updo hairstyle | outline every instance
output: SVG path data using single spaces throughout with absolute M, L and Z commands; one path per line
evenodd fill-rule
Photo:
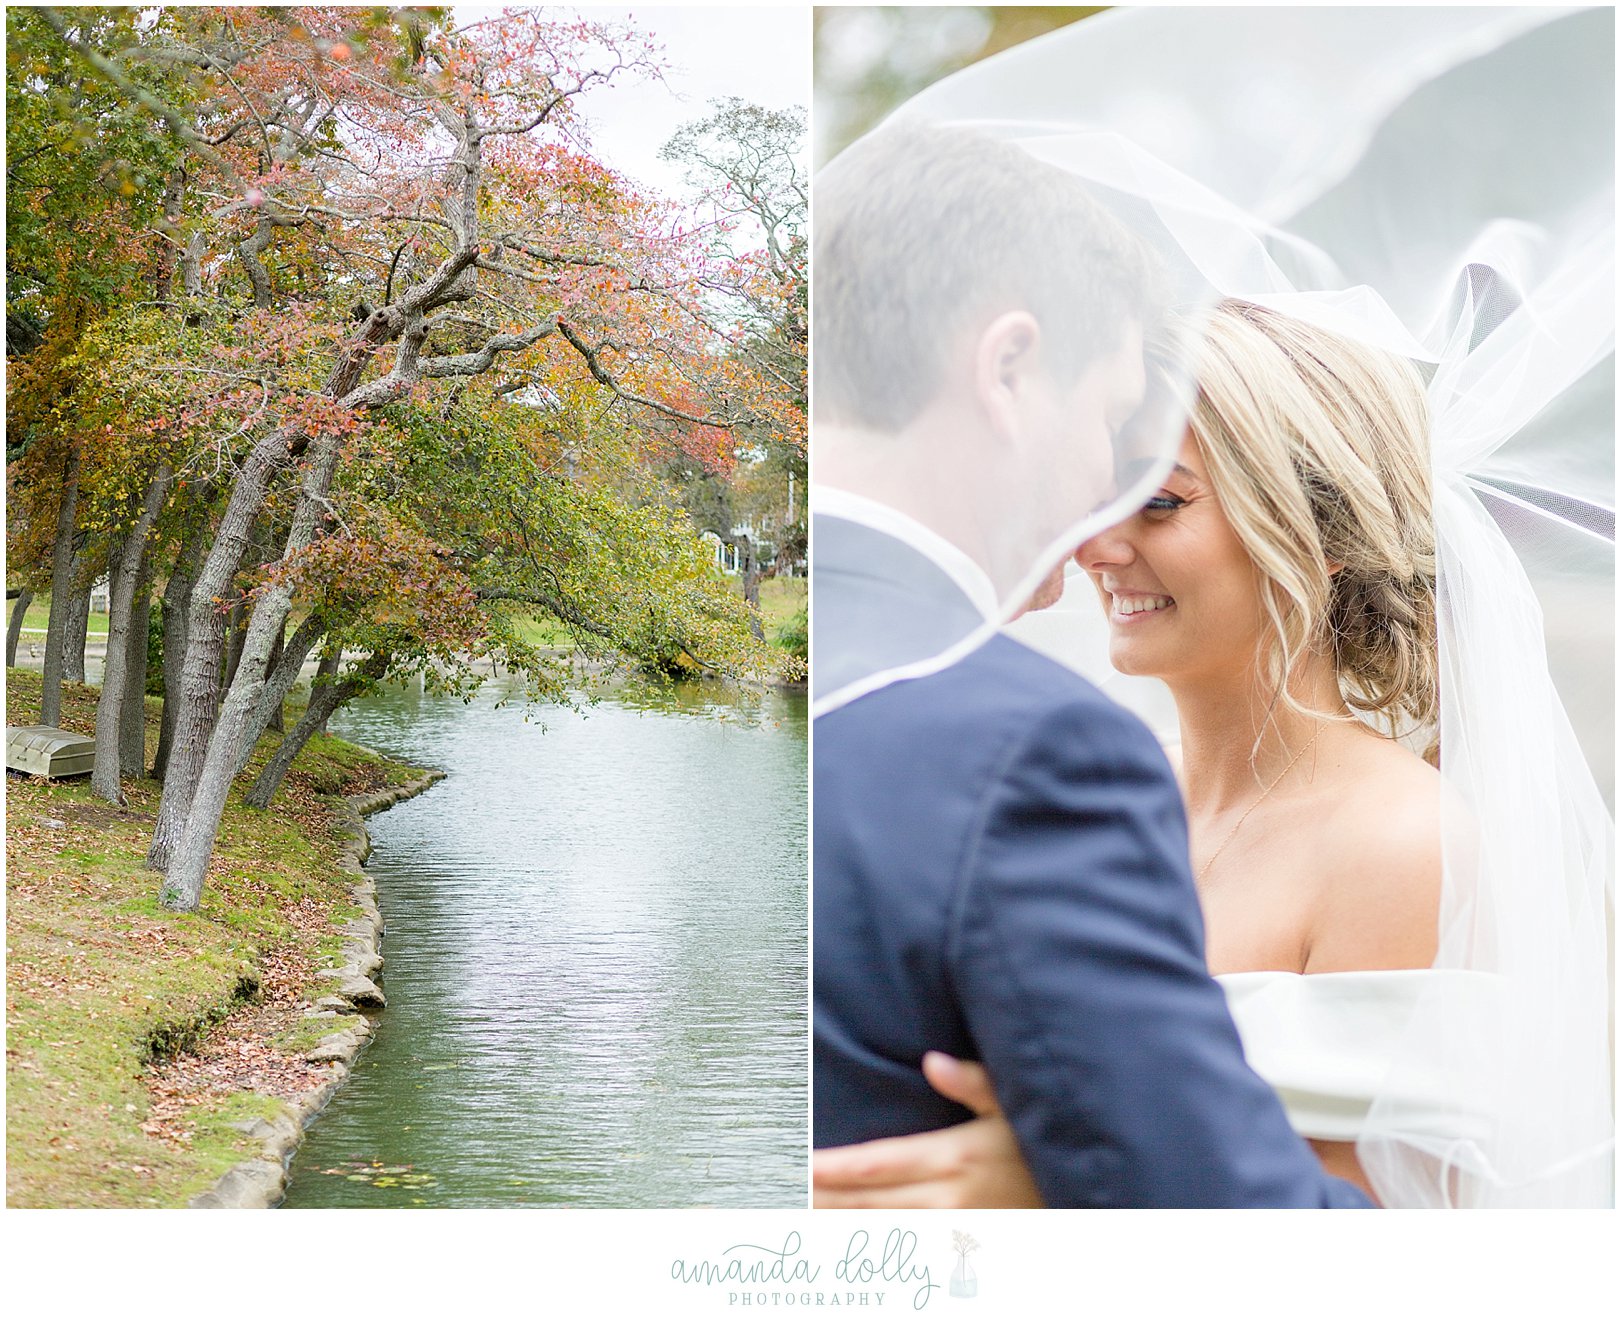
M 1392 737 L 1438 726 L 1438 676 L 1435 540 L 1429 462 L 1429 419 L 1423 380 L 1410 361 L 1257 305 L 1229 299 L 1216 305 L 1204 330 L 1192 427 L 1222 508 L 1257 569 L 1270 631 L 1258 659 L 1278 701 L 1307 714 L 1289 692 L 1289 677 L 1308 652 L 1331 655 L 1346 703 L 1381 722 Z

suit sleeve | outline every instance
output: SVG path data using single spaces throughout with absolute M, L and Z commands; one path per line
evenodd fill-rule
M 1043 1196 L 1054 1207 L 1366 1207 L 1360 1191 L 1326 1175 L 1305 1143 L 1294 1133 L 1274 1092 L 1247 1065 L 1221 989 L 1205 969 L 1201 915 L 1188 866 L 1185 817 L 1170 769 L 1148 730 L 1129 714 L 1103 701 L 1088 701 L 1048 717 L 1012 747 L 984 802 L 956 885 L 948 957 L 971 1030 Z

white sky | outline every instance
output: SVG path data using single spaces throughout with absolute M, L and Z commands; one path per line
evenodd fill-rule
M 629 7 L 584 5 L 557 8 L 601 21 L 633 21 L 665 45 L 666 85 L 646 81 L 612 86 L 587 93 L 578 103 L 587 119 L 596 156 L 633 179 L 660 192 L 678 196 L 684 191 L 678 170 L 656 159 L 658 150 L 682 123 L 705 116 L 710 100 L 734 95 L 773 110 L 811 104 L 811 9 L 803 4 L 678 5 L 653 2 Z M 501 4 L 455 5 L 458 22 L 500 12 Z

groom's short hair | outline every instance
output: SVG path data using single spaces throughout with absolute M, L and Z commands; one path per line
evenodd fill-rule
M 908 124 L 886 126 L 851 147 L 816 178 L 812 307 L 813 407 L 817 421 L 894 431 L 911 421 L 943 386 L 949 347 L 978 320 L 1014 309 L 1029 311 L 1040 324 L 1053 371 L 1069 384 L 1094 357 L 1118 347 L 1128 322 L 1144 323 L 1143 308 L 1160 303 L 1160 275 L 1146 247 L 1090 195 L 1079 178 L 1016 147 L 970 131 Z

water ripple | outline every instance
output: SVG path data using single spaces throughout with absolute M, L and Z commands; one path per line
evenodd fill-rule
M 385 946 L 388 1006 L 350 1081 L 315 1125 L 295 1162 L 288 1207 L 506 1205 L 802 1207 L 806 1140 L 806 730 L 804 698 L 691 689 L 628 691 L 581 711 L 496 704 L 512 692 L 490 683 L 469 703 L 394 689 L 357 705 L 334 722 L 342 735 L 450 774 L 430 792 L 372 819 L 374 873 L 388 925 Z

